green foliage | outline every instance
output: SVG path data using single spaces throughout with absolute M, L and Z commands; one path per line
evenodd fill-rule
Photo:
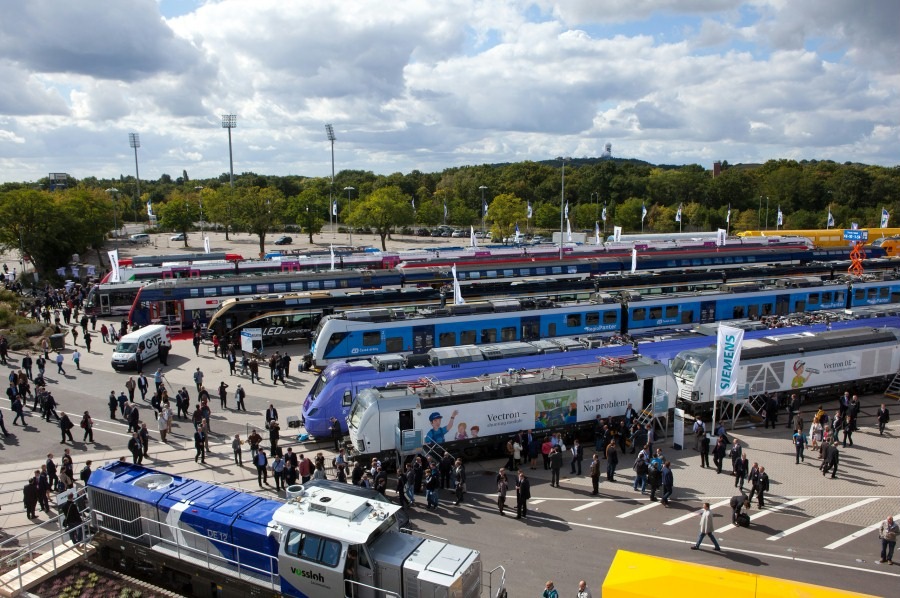
M 386 251 L 386 240 L 394 227 L 400 227 L 413 224 L 413 211 L 410 197 L 402 192 L 399 187 L 390 186 L 377 189 L 368 197 L 354 205 L 347 219 L 349 225 L 355 227 L 364 227 L 372 229 L 381 239 L 382 249 Z
M 495 197 L 490 203 L 486 220 L 492 223 L 491 232 L 493 238 L 506 238 L 513 237 L 516 223 L 521 223 L 519 231 L 524 231 L 527 218 L 527 209 L 526 202 L 512 194 L 502 194 Z
M 289 198 L 287 202 L 286 215 L 300 226 L 302 231 L 308 234 L 310 243 L 313 243 L 313 235 L 321 232 L 325 220 L 322 215 L 327 213 L 327 198 L 323 196 L 319 190 L 314 187 L 310 186 L 301 191 L 296 197 Z M 346 212 L 343 216 L 344 222 L 350 212 Z
M 185 235 L 183 247 L 188 248 L 188 233 L 193 227 L 194 223 L 200 220 L 200 199 L 198 193 L 186 193 L 176 189 L 168 201 L 155 209 L 158 216 L 160 225 L 165 230 L 183 233 Z

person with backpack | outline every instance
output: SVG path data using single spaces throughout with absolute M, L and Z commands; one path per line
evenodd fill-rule
M 91 464 L 92 464 L 92 460 L 87 460 L 79 475 L 81 481 L 86 485 L 88 482 L 92 473 Z
M 648 482 L 650 486 L 650 502 L 657 502 L 656 494 L 662 485 L 662 461 L 658 458 L 653 458 L 648 465 Z
M 82 419 L 80 423 L 80 427 L 84 430 L 83 442 L 94 442 L 93 433 L 93 422 L 90 416 L 88 411 L 84 411 Z
M 637 456 L 632 467 L 635 473 L 633 488 L 636 492 L 640 483 L 640 490 L 642 495 L 645 494 L 649 470 L 649 465 L 645 457 L 645 454 L 642 450 Z

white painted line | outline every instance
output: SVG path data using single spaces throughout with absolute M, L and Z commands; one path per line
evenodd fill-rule
M 624 513 L 617 515 L 617 518 L 626 518 L 631 516 L 648 510 L 661 505 L 661 502 L 651 502 L 648 504 Z
M 775 541 L 812 526 L 822 521 L 826 520 L 843 513 L 857 508 L 878 500 L 877 498 L 868 498 L 846 506 L 806 521 L 798 525 L 771 536 L 765 539 L 771 541 Z
M 545 502 L 546 499 L 533 499 L 535 500 L 531 500 L 530 499 L 529 504 L 535 505 L 533 504 L 539 504 Z
M 786 509 L 796 504 L 809 500 L 809 497 L 798 498 L 766 510 L 756 513 L 752 516 L 751 520 L 755 521 L 763 517 L 768 514 L 775 513 Z M 736 526 L 732 524 L 727 525 L 715 530 L 716 535 L 735 528 Z
M 687 514 L 671 520 L 664 523 L 664 525 L 670 526 L 687 520 L 693 517 L 697 516 L 702 512 L 702 508 L 697 511 Z M 722 506 L 730 504 L 730 499 L 722 501 L 710 505 L 710 510 L 712 510 Z
M 881 520 L 877 522 L 849 535 L 826 546 L 825 549 L 830 550 L 834 550 L 858 538 L 869 535 L 875 530 L 879 529 L 884 520 Z M 900 514 L 894 515 L 894 520 L 896 521 L 900 520 Z
M 582 511 L 602 503 L 601 502 L 603 501 L 592 501 L 571 509 L 573 511 Z

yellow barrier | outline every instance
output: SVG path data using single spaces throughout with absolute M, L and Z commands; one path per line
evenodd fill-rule
M 602 597 L 607 598 L 656 598 L 660 596 L 682 597 L 711 596 L 721 596 L 729 598 L 825 598 L 874 597 L 866 594 L 862 594 L 721 568 L 618 550 L 602 586 Z

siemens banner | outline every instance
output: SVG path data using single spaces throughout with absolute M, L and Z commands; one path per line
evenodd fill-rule
M 736 393 L 741 349 L 744 334 L 744 330 L 719 324 L 717 346 L 715 397 L 731 395 Z

